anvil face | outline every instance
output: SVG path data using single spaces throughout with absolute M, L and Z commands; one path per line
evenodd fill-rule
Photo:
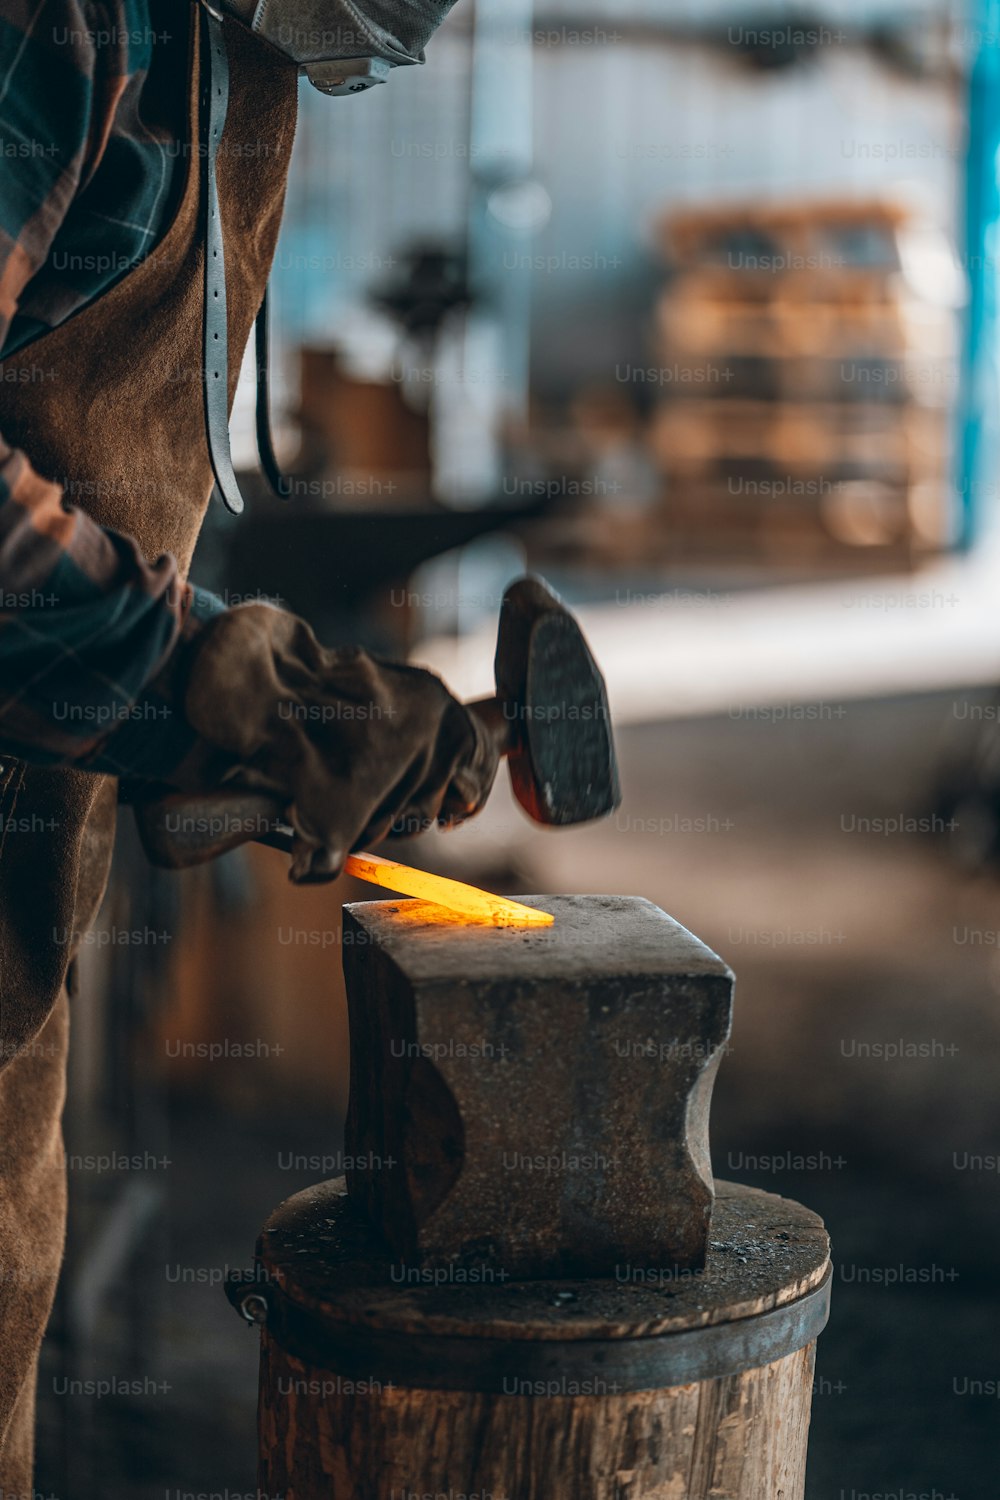
M 351 1093 L 346 1142 L 348 1154 L 361 1165 L 349 1177 L 349 1190 L 407 1267 L 456 1273 L 476 1266 L 511 1278 L 670 1275 L 704 1264 L 713 1196 L 708 1134 L 710 1091 L 731 1023 L 733 975 L 715 954 L 651 902 L 626 896 L 535 897 L 557 920 L 547 929 L 499 929 L 444 921 L 420 902 L 372 902 L 345 907 L 344 959 L 351 1019 Z

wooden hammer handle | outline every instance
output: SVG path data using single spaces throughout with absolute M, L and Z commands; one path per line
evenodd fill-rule
M 201 864 L 251 840 L 290 850 L 293 832 L 285 820 L 285 804 L 279 799 L 267 793 L 234 786 L 199 794 L 176 793 L 151 801 L 135 803 L 134 811 L 141 842 L 150 861 L 160 867 L 178 869 Z

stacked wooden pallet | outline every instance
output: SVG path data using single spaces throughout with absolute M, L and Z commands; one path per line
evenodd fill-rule
M 891 204 L 843 202 L 689 212 L 671 217 L 663 232 L 674 274 L 656 312 L 653 367 L 636 378 L 656 382 L 657 398 L 651 427 L 653 452 L 666 481 L 666 502 L 672 535 L 692 551 L 803 551 L 822 556 L 863 546 L 878 559 L 940 546 L 948 539 L 948 417 L 955 386 L 954 315 L 948 306 L 918 295 L 906 266 L 907 215 Z

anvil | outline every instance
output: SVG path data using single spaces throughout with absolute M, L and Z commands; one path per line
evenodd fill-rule
M 491 1274 L 516 1278 L 624 1276 L 626 1268 L 691 1271 L 704 1265 L 713 1197 L 708 1131 L 711 1090 L 731 1025 L 733 975 L 723 961 L 683 927 L 646 899 L 620 896 L 519 897 L 556 915 L 548 928 L 500 928 L 456 922 L 422 901 L 360 903 L 345 907 L 344 963 L 350 1012 L 351 1085 L 345 1149 L 360 1166 L 348 1175 L 348 1190 L 406 1267 L 491 1268 Z

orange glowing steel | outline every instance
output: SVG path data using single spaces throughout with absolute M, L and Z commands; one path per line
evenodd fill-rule
M 548 926 L 554 923 L 553 915 L 498 896 L 470 885 L 424 871 L 375 855 L 364 853 L 349 855 L 344 863 L 346 872 L 356 877 L 407 895 L 437 904 L 463 916 L 500 927 L 515 926 Z

